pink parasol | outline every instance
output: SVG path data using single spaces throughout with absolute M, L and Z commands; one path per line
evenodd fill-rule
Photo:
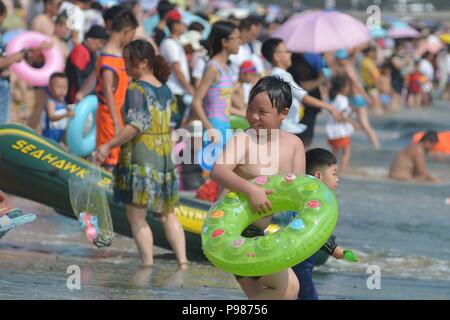
M 209 2 L 209 6 L 215 9 L 230 9 L 235 8 L 235 4 L 231 1 L 229 0 L 214 0 Z
M 367 26 L 351 16 L 337 11 L 314 11 L 295 16 L 291 18 L 282 25 L 278 29 L 272 36 L 282 38 L 286 44 L 287 48 L 293 52 L 304 52 L 319 53 L 338 50 L 339 49 L 349 49 L 366 42 L 370 41 L 371 37 Z
M 410 26 L 406 24 L 402 24 L 398 23 L 400 24 L 394 24 L 388 31 L 388 37 L 395 39 L 406 38 L 416 38 L 420 37 L 420 33 L 416 30 Z

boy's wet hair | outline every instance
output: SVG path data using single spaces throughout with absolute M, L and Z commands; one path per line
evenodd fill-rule
M 268 39 L 262 44 L 261 51 L 262 54 L 265 59 L 272 64 L 273 64 L 273 57 L 276 50 L 278 46 L 282 43 L 283 43 L 283 40 L 279 38 L 271 38 L 269 39 Z
M 292 103 L 292 92 L 290 84 L 279 77 L 273 76 L 268 76 L 261 78 L 251 90 L 249 98 L 249 104 L 254 99 L 256 95 L 262 92 L 266 92 L 272 104 L 272 107 L 276 107 L 278 113 L 281 113 L 284 109 L 288 108 L 289 109 Z
M 420 140 L 420 142 L 428 142 L 426 141 L 433 143 L 438 143 L 439 141 L 437 132 L 433 130 L 427 130 L 424 135 Z
M 314 172 L 318 170 L 325 169 L 332 166 L 337 164 L 337 160 L 333 153 L 325 149 L 320 148 L 316 148 L 310 150 L 306 152 L 306 174 L 310 175 L 314 175 Z

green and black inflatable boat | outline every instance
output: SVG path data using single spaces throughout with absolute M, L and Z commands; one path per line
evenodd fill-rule
M 0 189 L 6 192 L 44 204 L 53 208 L 60 214 L 76 219 L 71 207 L 68 186 L 68 178 L 73 175 L 85 179 L 95 169 L 99 169 L 95 165 L 75 155 L 67 153 L 57 144 L 43 137 L 28 127 L 18 124 L 5 124 L 0 126 Z M 204 218 L 210 207 L 209 203 L 182 195 L 176 213 L 186 232 L 186 245 L 189 258 L 195 260 L 202 260 L 206 259 L 202 253 L 200 232 Z M 102 170 L 102 183 L 107 189 L 107 195 L 114 227 L 116 233 L 131 237 L 131 231 L 126 216 L 124 206 L 112 201 L 112 191 L 110 187 L 112 180 L 111 174 Z M 166 248 L 171 248 L 165 238 L 162 225 L 149 214 L 147 220 L 153 231 L 155 245 Z M 320 265 L 326 262 L 327 254 L 318 256 L 316 264 Z

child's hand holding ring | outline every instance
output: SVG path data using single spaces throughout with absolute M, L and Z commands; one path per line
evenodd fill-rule
M 255 186 L 250 194 L 248 194 L 249 200 L 254 212 L 258 213 L 259 214 L 265 213 L 271 210 L 272 209 L 272 205 L 267 196 L 268 195 L 274 192 L 274 190 L 265 189 L 257 186 Z

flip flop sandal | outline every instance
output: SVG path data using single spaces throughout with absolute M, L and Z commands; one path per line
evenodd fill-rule
M 18 226 L 29 223 L 33 222 L 37 218 L 35 214 L 25 214 L 19 209 L 13 209 L 8 213 L 0 218 L 0 238 L 1 238 L 10 230 Z

